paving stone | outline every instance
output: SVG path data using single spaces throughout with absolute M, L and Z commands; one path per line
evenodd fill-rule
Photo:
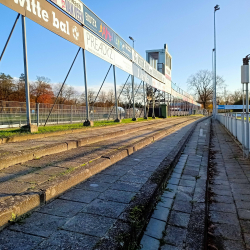
M 180 180 L 181 179 L 177 178 L 171 177 L 168 181 L 169 184 L 178 185 L 178 184 Z
M 96 243 L 97 243 L 99 238 L 87 235 L 80 234 L 74 232 L 74 233 L 62 230 L 60 230 L 53 234 L 52 234 L 50 238 L 42 242 L 36 249 L 41 250 L 47 249 L 48 250 L 55 250 L 68 249 L 73 250 L 77 249 L 92 250 Z
M 160 246 L 160 241 L 156 239 L 146 235 L 144 235 L 141 241 L 141 246 L 142 246 L 141 250 L 155 250 L 159 248 Z
M 142 186 L 143 184 L 127 182 L 123 182 L 118 180 L 118 181 L 112 184 L 109 188 L 110 189 L 125 191 L 130 192 L 138 192 Z
M 250 220 L 250 210 L 242 209 L 238 209 L 238 215 L 240 219 L 245 220 Z
M 237 215 L 232 213 L 227 213 L 223 212 L 213 211 L 214 212 L 210 213 L 211 217 L 211 221 L 214 223 L 220 223 L 231 224 L 238 225 L 239 224 Z
M 78 213 L 78 214 L 69 220 L 67 222 L 62 228 L 68 231 L 76 232 L 94 236 L 96 237 L 100 237 L 104 235 L 111 227 L 115 221 L 115 219 L 110 218 L 93 214 L 82 213 Z
M 182 250 L 182 247 L 178 247 L 166 244 L 162 246 L 161 249 L 162 250 Z
M 125 175 L 120 178 L 120 181 L 126 182 L 130 182 L 135 183 L 144 184 L 148 179 L 147 177 L 137 176 L 135 175 L 127 174 Z
M 187 228 L 189 222 L 190 216 L 190 214 L 180 212 L 176 211 L 172 210 L 174 211 L 171 211 L 170 217 L 168 223 L 175 226 L 183 227 Z
M 25 219 L 24 223 L 22 224 L 15 224 L 11 226 L 10 227 L 11 230 L 17 231 L 43 237 L 48 237 L 53 233 L 60 227 L 65 224 L 66 220 L 66 218 L 64 218 L 52 215 L 40 213 L 38 212 L 34 212 L 29 218 Z
M 182 201 L 178 200 L 176 202 L 176 200 L 174 201 L 173 210 L 174 210 L 186 213 L 191 213 L 192 207 L 191 203 L 189 202 Z
M 189 180 L 194 181 L 196 180 L 196 178 L 190 175 L 184 175 L 184 173 L 181 177 L 181 179 L 185 180 Z
M 112 201 L 123 203 L 128 203 L 132 200 L 131 199 L 137 194 L 133 192 L 129 192 L 117 190 L 109 190 L 111 189 L 107 190 L 103 193 L 100 194 L 98 198 L 103 200 L 107 200 Z
M 234 202 L 233 197 L 228 196 L 224 196 L 217 195 L 213 196 L 213 200 L 216 202 L 222 203 L 233 204 Z
M 195 187 L 196 182 L 191 180 L 186 180 L 182 179 L 180 182 L 181 187 L 182 186 L 189 187 Z
M 173 192 L 165 191 L 162 195 L 162 197 L 171 198 L 173 199 L 175 197 L 176 193 L 176 192 L 171 191 Z
M 244 238 L 246 246 L 249 250 L 250 247 L 250 234 L 248 234 L 244 233 Z
M 242 229 L 242 232 L 245 233 L 250 234 L 250 220 L 240 220 L 240 224 Z
M 83 189 L 91 191 L 102 192 L 108 189 L 112 184 L 108 183 L 101 182 L 100 180 L 98 181 L 86 181 L 82 183 L 77 185 L 77 186 L 74 187 L 77 189 Z
M 214 224 L 214 236 L 217 237 L 222 237 L 223 239 L 234 240 L 241 240 L 242 238 L 241 233 L 241 229 L 239 225 L 230 225 L 230 226 L 227 224 Z
M 209 206 L 210 211 L 217 211 L 231 213 L 236 213 L 235 205 L 234 204 L 220 203 L 214 203 L 210 204 L 210 208 Z
M 244 201 L 237 201 L 236 204 L 237 208 L 243 209 L 250 210 L 250 202 Z
M 166 187 L 167 192 L 168 191 L 172 191 L 175 192 L 177 190 L 178 186 L 179 185 L 168 184 Z
M 168 227 L 166 231 L 166 237 L 165 235 L 164 240 L 167 242 L 165 243 L 171 244 L 175 246 L 182 246 L 185 241 L 186 237 L 187 230 L 185 229 L 173 226 L 168 226 Z
M 244 195 L 234 194 L 233 196 L 236 201 L 236 203 L 239 201 L 250 201 L 250 195 Z
M 83 209 L 87 204 L 86 204 L 79 202 L 67 201 L 69 200 L 56 199 L 50 203 L 45 205 L 39 209 L 39 212 L 42 213 L 49 214 L 57 216 L 68 217 L 72 217 Z
M 89 179 L 88 178 L 89 182 L 95 182 L 93 183 L 97 182 L 112 183 L 113 183 L 119 179 L 121 177 L 117 176 L 111 175 L 101 173 L 99 174 L 98 174 L 94 176 Z
M 162 237 L 162 232 L 163 232 L 165 228 L 166 222 L 163 222 L 163 221 L 152 218 L 151 218 L 147 226 L 145 233 L 147 235 L 157 239 L 161 239 Z
M 35 248 L 38 244 L 44 240 L 44 238 L 28 234 L 20 233 L 22 232 L 17 232 L 9 230 L 5 230 L 0 233 L 0 249 L 3 250 L 13 250 L 11 249 L 20 250 L 30 250 Z
M 158 203 L 158 204 L 152 215 L 152 218 L 159 219 L 157 220 L 167 221 L 169 213 L 170 209 L 169 211 L 169 208 L 164 207 L 160 206 L 160 203 Z
M 161 197 L 161 199 L 158 204 L 161 206 L 168 208 L 171 208 L 172 207 L 173 199 L 171 198 Z
M 85 207 L 83 207 L 85 208 L 81 211 L 93 214 L 102 215 L 104 215 L 111 218 L 118 218 L 119 216 L 126 207 L 128 205 L 111 201 L 106 201 L 98 199 L 95 199 L 95 200 Z
M 180 191 L 191 195 L 191 193 L 192 195 L 194 191 L 194 187 L 190 187 L 184 186 L 186 187 L 179 185 L 178 187 L 178 191 Z
M 78 189 L 73 189 L 69 191 L 60 196 L 61 200 L 62 199 L 73 201 L 86 203 L 90 203 L 92 201 L 96 198 L 97 198 L 100 193 L 98 192 L 86 190 Z
M 217 195 L 224 196 L 232 196 L 232 194 L 230 190 L 226 190 L 216 189 L 211 190 Z
M 189 194 L 182 192 L 177 192 L 175 199 L 175 201 L 181 201 L 190 202 L 192 200 L 192 196 Z
M 245 250 L 245 249 L 244 245 L 242 241 L 236 241 L 228 240 L 224 240 L 223 243 L 224 250 Z
M 152 174 L 152 171 L 139 170 L 131 169 L 132 170 L 128 171 L 128 175 L 129 174 L 137 176 L 140 176 L 149 178 Z

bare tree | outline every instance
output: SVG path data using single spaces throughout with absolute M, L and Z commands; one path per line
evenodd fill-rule
M 232 97 L 233 103 L 234 103 L 242 99 L 242 94 L 241 90 L 236 90 L 232 93 Z
M 98 101 L 103 104 L 107 101 L 107 95 L 105 91 L 101 91 L 98 97 Z
M 113 89 L 109 89 L 107 93 L 107 101 L 111 104 L 113 104 L 115 102 L 115 98 L 114 91 Z
M 76 91 L 73 86 L 69 86 L 65 84 L 62 89 L 59 96 L 57 103 L 60 104 L 72 104 L 72 101 L 76 95 Z M 62 84 L 60 83 L 59 83 L 54 86 L 53 91 L 55 95 L 56 96 L 57 96 L 61 88 Z
M 188 79 L 187 81 L 188 85 L 189 88 L 193 90 L 196 96 L 199 103 L 203 104 L 204 109 L 207 109 L 209 104 L 211 103 L 213 96 L 213 75 L 211 71 L 205 70 L 199 70 L 195 75 L 191 75 Z M 224 78 L 218 75 L 217 74 L 216 83 L 218 91 L 221 87 L 222 87 L 224 83 Z
M 88 89 L 88 103 L 91 104 L 94 102 L 96 93 L 95 92 L 93 89 Z M 85 104 L 86 99 L 85 98 L 85 92 L 82 93 L 80 98 L 82 103 Z

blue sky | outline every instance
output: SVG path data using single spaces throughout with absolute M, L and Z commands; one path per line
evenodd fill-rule
M 240 68 L 243 57 L 250 53 L 250 34 L 248 30 L 250 15 L 250 0 L 244 0 L 194 0 L 190 1 L 184 0 L 131 0 L 121 1 L 107 0 L 103 1 L 87 0 L 82 1 L 132 46 L 128 36 L 132 36 L 136 40 L 135 48 L 145 59 L 145 50 L 164 48 L 164 42 L 168 44 L 169 51 L 172 56 L 172 80 L 185 90 L 189 90 L 186 83 L 189 76 L 202 69 L 212 69 L 213 29 L 213 8 L 217 3 L 222 8 L 216 13 L 217 31 L 217 73 L 226 79 L 227 89 L 231 91 L 241 88 L 240 77 Z M 78 48 L 74 45 L 49 31 L 30 20 L 27 20 L 27 34 L 29 69 L 30 80 L 35 80 L 37 75 L 49 77 L 52 82 L 63 82 L 69 68 Z M 17 77 L 23 72 L 21 25 L 20 19 L 0 65 L 0 71 Z M 90 88 L 98 89 L 110 65 L 87 52 L 88 83 Z M 16 17 L 17 13 L 0 4 L 0 50 L 1 52 Z M 84 84 L 83 79 L 82 56 L 80 53 L 66 84 L 74 86 L 83 91 Z M 117 83 L 122 84 L 126 79 L 128 74 L 117 69 Z M 113 84 L 112 70 L 103 88 L 112 88 Z

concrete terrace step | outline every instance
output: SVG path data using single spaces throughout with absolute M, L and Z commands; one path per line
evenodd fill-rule
M 80 168 L 66 177 L 65 175 L 58 183 L 63 188 L 67 185 L 72 185 L 72 189 L 66 192 L 52 202 L 37 210 L 28 218 L 23 220 L 21 224 L 17 223 L 7 228 L 0 233 L 0 245 L 5 249 L 12 249 L 16 244 L 20 247 L 25 245 L 26 249 L 83 249 L 87 250 L 94 249 L 128 249 L 126 244 L 134 243 L 138 239 L 134 232 L 136 226 L 131 220 L 131 210 L 137 221 L 136 211 L 142 211 L 137 215 L 148 217 L 161 189 L 166 177 L 171 171 L 174 164 L 178 159 L 187 140 L 200 119 L 196 119 L 176 126 L 164 131 L 159 131 L 148 136 L 149 131 L 136 141 L 122 149 L 117 151 L 117 156 L 112 157 L 112 154 L 92 162 L 84 168 Z M 24 212 L 33 201 L 33 206 L 28 209 L 35 208 L 42 204 L 47 195 L 53 194 L 57 196 L 57 188 L 51 188 L 49 192 L 44 192 L 42 196 L 36 198 L 34 193 L 29 195 L 30 199 L 26 195 L 19 196 L 19 203 L 15 207 L 14 214 L 18 211 Z M 113 163 L 134 151 L 137 147 L 141 148 L 144 140 L 151 138 L 145 145 L 153 141 L 154 137 L 162 138 L 130 156 L 114 164 Z M 83 170 L 87 173 L 91 170 L 98 172 L 102 172 L 83 182 Z M 107 164 L 105 169 L 103 163 Z
M 40 158 L 28 161 L 22 164 L 15 165 L 0 171 L 0 226 L 4 226 L 11 218 L 13 214 L 21 215 L 37 207 L 62 193 L 68 189 L 83 181 L 99 172 L 118 161 L 158 139 L 169 134 L 173 133 L 182 127 L 193 122 L 198 118 L 184 118 L 173 121 L 165 122 L 153 127 L 127 134 L 126 138 L 122 135 L 106 140 L 94 143 L 71 150 Z
M 85 130 L 81 132 L 72 134 L 67 134 L 45 138 L 40 138 L 27 141 L 18 142 L 5 144 L 0 145 L 0 170 L 15 164 L 21 163 L 47 155 L 49 155 L 61 152 L 80 147 L 93 143 L 101 141 L 130 133 L 165 124 L 166 120 L 159 120 L 155 121 L 145 122 L 140 123 L 130 124 L 123 126 L 114 126 L 101 129 L 97 129 Z M 178 119 L 171 119 L 170 123 L 173 121 L 177 120 L 181 121 L 188 118 L 180 118 Z

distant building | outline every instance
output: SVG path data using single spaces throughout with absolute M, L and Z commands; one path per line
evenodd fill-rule
M 172 57 L 169 53 L 167 44 L 164 44 L 164 49 L 148 50 L 146 52 L 146 59 L 149 64 L 153 67 L 159 71 L 163 74 L 171 81 L 171 77 L 172 61 Z

